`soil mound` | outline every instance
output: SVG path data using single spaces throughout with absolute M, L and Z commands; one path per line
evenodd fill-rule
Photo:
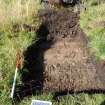
M 94 90 L 104 90 L 105 88 L 105 69 L 101 68 L 99 64 L 97 64 L 93 56 L 90 54 L 88 46 L 88 40 L 86 36 L 82 30 L 79 25 L 79 14 L 73 12 L 69 10 L 56 10 L 58 11 L 52 10 L 44 10 L 39 13 L 40 20 L 41 18 L 42 23 L 37 31 L 37 36 L 38 40 L 32 43 L 27 49 L 24 54 L 25 58 L 25 61 L 23 69 L 28 70 L 28 72 L 27 73 L 23 73 L 23 77 L 22 79 L 24 83 L 28 83 L 33 80 L 35 82 L 31 82 L 33 85 L 34 89 L 53 92 L 71 91 L 75 92 L 79 91 Z
M 54 11 L 47 12 L 41 15 L 41 17 L 43 24 L 45 24 L 49 31 L 49 33 L 47 36 L 47 40 L 53 41 L 53 44 L 52 44 L 50 49 L 46 50 L 44 54 L 44 63 L 45 67 L 44 72 L 44 84 L 43 89 L 45 90 L 47 89 L 51 91 L 71 91 L 69 90 L 76 91 L 89 90 L 103 88 L 103 84 L 104 85 L 101 81 L 99 77 L 98 70 L 99 72 L 99 66 L 97 69 L 97 65 L 95 60 L 89 52 L 88 44 L 88 40 L 86 36 L 82 30 L 79 25 L 79 14 L 77 13 L 73 13 L 72 11 L 66 10 L 61 10 L 56 12 Z

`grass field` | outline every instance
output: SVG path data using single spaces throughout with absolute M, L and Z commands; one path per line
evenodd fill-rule
M 23 24 L 26 24 L 37 27 L 38 26 L 40 22 L 38 21 L 37 14 L 38 10 L 43 7 L 39 4 L 39 0 L 0 0 L 0 71 L 2 76 L 0 76 L 0 105 L 11 105 L 10 93 L 11 89 L 12 82 L 15 69 L 15 59 L 17 50 L 20 49 L 25 50 L 31 43 L 32 39 L 35 35 L 34 31 L 28 31 L 24 29 Z M 84 31 L 87 35 L 88 36 L 90 41 L 89 45 L 91 49 L 92 52 L 96 54 L 97 59 L 105 59 L 105 3 L 99 3 L 99 0 L 85 0 L 87 8 L 86 11 L 82 11 L 80 15 L 80 24 Z M 82 93 L 77 95 L 75 94 L 65 96 L 60 98 L 60 103 L 54 102 L 54 100 L 52 100 L 52 95 L 50 94 L 45 95 L 45 94 L 37 96 L 33 96 L 24 98 L 19 104 L 20 105 L 29 105 L 31 104 L 31 100 L 34 99 L 48 100 L 53 102 L 53 105 L 105 105 L 105 95 L 103 94 L 91 94 L 91 95 L 84 93 Z M 21 24 L 20 30 L 16 31 L 13 30 L 13 26 L 17 24 Z

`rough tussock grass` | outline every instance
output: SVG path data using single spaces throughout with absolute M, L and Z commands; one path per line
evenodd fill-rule
M 92 52 L 95 53 L 96 57 L 99 59 L 105 59 L 105 50 L 104 52 L 105 46 L 105 26 L 103 22 L 105 22 L 105 3 L 101 3 L 96 5 L 91 6 L 92 2 L 90 5 L 89 4 L 86 11 L 81 13 L 81 18 L 80 22 L 81 26 L 89 37 L 90 41 L 90 44 L 89 42 L 91 49 L 92 47 Z M 95 1 L 96 3 L 96 0 Z
M 27 46 L 31 43 L 32 39 L 33 35 L 34 37 L 35 35 L 34 31 L 28 31 L 28 33 L 25 29 L 24 31 L 21 27 L 17 32 L 14 32 L 13 26 L 17 24 L 33 24 L 37 27 L 38 24 L 37 19 L 37 13 L 40 7 L 39 2 L 39 0 L 4 0 L 0 0 L 0 71 L 2 74 L 2 80 L 0 80 L 0 105 L 11 105 L 11 100 L 9 99 L 10 95 L 10 92 L 12 84 L 15 68 L 15 60 L 16 54 L 18 49 L 23 49 L 27 48 Z M 36 17 L 36 18 L 33 19 L 33 17 Z
M 23 22 L 27 23 L 33 20 L 31 20 L 34 14 L 35 15 L 36 15 L 40 7 L 39 2 L 39 0 L 12 0 L 8 3 L 7 4 L 6 0 L 0 0 L 0 24 L 2 25 L 12 23 L 25 23 Z

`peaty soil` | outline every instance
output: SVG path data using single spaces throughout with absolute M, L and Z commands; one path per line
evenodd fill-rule
M 24 54 L 26 63 L 24 64 L 24 68 L 28 70 L 28 74 L 24 74 L 24 75 L 22 79 L 24 83 L 28 82 L 33 80 L 35 85 L 33 86 L 38 87 L 40 87 L 40 90 L 51 92 L 73 91 L 73 92 L 89 90 L 89 91 L 94 90 L 104 90 L 105 88 L 105 70 L 100 63 L 96 62 L 95 57 L 90 53 L 88 45 L 88 39 L 81 28 L 80 29 L 79 20 L 79 13 L 75 13 L 70 10 L 61 9 L 61 10 L 54 11 L 56 10 L 43 10 L 39 13 L 39 17 L 42 22 L 42 23 L 37 31 L 37 35 L 38 41 L 32 43 L 27 49 Z M 25 75 L 26 78 L 24 78 Z
M 104 78 L 103 72 L 101 72 L 100 65 L 97 65 L 97 64 L 94 57 L 90 54 L 88 46 L 88 40 L 82 29 L 80 28 L 79 23 L 79 15 L 78 13 L 74 13 L 71 11 L 65 10 L 61 10 L 57 12 L 52 11 L 50 12 L 44 13 L 41 17 L 43 24 L 45 24 L 49 31 L 49 33 L 47 36 L 47 40 L 53 41 L 53 44 L 52 44 L 50 49 L 46 50 L 44 54 L 44 62 L 45 66 L 44 73 L 44 84 L 43 89 L 46 90 L 46 89 L 52 91 L 77 91 L 88 90 L 101 89 L 105 88 L 104 86 L 105 86 L 103 81 L 101 81 L 99 71 L 102 73 L 101 78 Z

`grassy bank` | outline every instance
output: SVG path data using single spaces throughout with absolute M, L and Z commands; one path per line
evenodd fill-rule
M 89 37 L 90 42 L 89 44 L 91 45 L 88 45 L 92 48 L 92 52 L 95 53 L 96 57 L 99 59 L 105 59 L 105 3 L 100 3 L 98 6 L 98 2 L 95 2 L 99 0 L 93 0 L 93 3 L 92 1 L 88 3 L 90 4 L 87 5 L 87 10 L 81 13 L 81 17 L 80 24 L 82 28 L 83 28 L 85 32 Z
M 2 77 L 0 79 L 0 105 L 11 105 L 10 94 L 11 87 L 15 68 L 15 62 L 16 52 L 20 49 L 25 50 L 31 43 L 32 39 L 35 35 L 34 31 L 28 31 L 24 28 L 24 24 L 31 26 L 36 28 L 38 26 L 39 22 L 38 23 L 37 13 L 41 6 L 39 3 L 39 0 L 0 0 L 0 72 L 2 73 Z M 89 46 L 91 47 L 91 51 L 95 54 L 98 59 L 105 59 L 105 24 L 102 23 L 105 23 L 105 3 L 101 3 L 97 2 L 99 0 L 88 0 L 87 4 L 86 2 L 87 8 L 85 12 L 84 10 L 81 14 L 80 24 L 84 31 L 88 36 L 90 41 Z M 61 98 L 60 101 L 59 105 L 104 105 L 105 103 L 105 95 L 101 94 L 94 94 L 90 95 L 83 93 L 82 93 L 78 95 L 72 94 L 74 95 L 69 95 Z M 51 100 L 52 102 L 52 95 L 51 94 L 47 95 L 43 94 L 44 95 L 27 97 L 18 104 L 21 105 L 30 105 L 32 99 Z M 53 101 L 53 105 L 58 105 L 58 103 Z M 20 28 L 17 28 L 18 24 Z M 17 27 L 15 29 L 14 26 L 16 26 Z
M 15 62 L 16 54 L 19 49 L 24 50 L 31 44 L 32 39 L 35 34 L 33 30 L 31 31 L 27 31 L 23 26 L 24 24 L 29 26 L 36 27 L 37 27 L 39 23 L 38 22 L 37 13 L 40 7 L 39 2 L 39 0 L 4 0 L 0 0 L 0 71 L 2 75 L 0 78 L 0 105 L 11 105 L 11 101 L 9 97 L 10 97 L 10 92 L 13 80 L 13 77 L 15 69 Z

